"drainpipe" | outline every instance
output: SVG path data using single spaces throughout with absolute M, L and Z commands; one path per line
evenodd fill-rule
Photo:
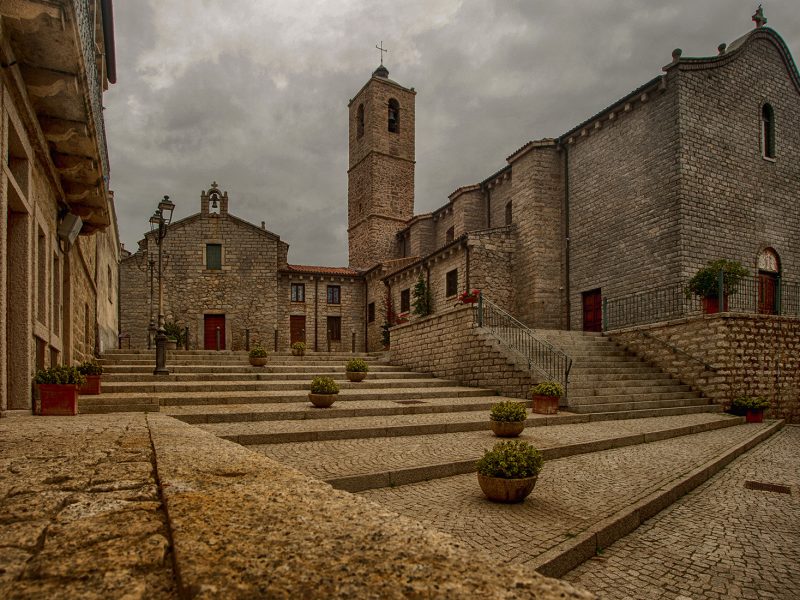
M 470 290 L 470 253 L 469 246 L 467 242 L 467 236 L 465 236 L 462 244 L 465 249 L 465 290 Z
M 487 228 L 492 228 L 491 221 L 491 188 L 487 187 L 485 191 L 487 201 L 486 206 L 487 204 L 486 216 Z
M 314 288 L 314 346 L 314 351 L 317 353 L 318 349 L 317 345 L 318 335 L 318 278 L 315 275 L 314 280 L 315 285 Z

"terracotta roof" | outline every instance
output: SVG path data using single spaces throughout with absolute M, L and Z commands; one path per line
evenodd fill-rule
M 361 272 L 357 270 L 345 267 L 307 266 L 309 265 L 293 265 L 289 264 L 284 271 L 303 273 L 327 274 L 331 275 L 352 276 L 360 276 Z

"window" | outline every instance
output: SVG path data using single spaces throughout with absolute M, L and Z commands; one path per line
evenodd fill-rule
M 400 296 L 400 313 L 410 312 L 410 289 L 407 288 L 401 291 Z
M 365 127 L 365 123 L 364 104 L 359 104 L 357 111 L 357 138 L 363 137 Z
M 512 208 L 512 201 L 510 201 L 506 204 L 505 209 L 505 225 L 507 226 L 512 224 L 512 215 L 513 217 Z
M 775 120 L 774 111 L 770 104 L 764 104 L 762 107 L 762 153 L 765 158 L 774 159 L 776 155 L 775 148 Z
M 449 297 L 457 294 L 458 290 L 458 270 L 454 269 L 446 273 L 446 296 Z
M 331 341 L 341 341 L 341 316 L 327 316 L 327 325 L 328 339 Z
M 368 323 L 371 323 L 375 321 L 375 303 L 373 302 L 368 304 Z
M 40 323 L 46 323 L 47 300 L 48 300 L 47 287 L 47 270 L 48 256 L 46 246 L 46 236 L 40 227 L 38 231 L 36 252 L 37 260 L 37 317 Z
M 206 269 L 221 270 L 222 244 L 206 244 Z
M 399 133 L 399 129 L 400 109 L 398 101 L 395 99 L 390 99 L 388 105 L 388 131 L 394 133 Z
M 107 264 L 107 272 L 108 294 L 108 300 L 113 303 L 113 279 L 111 266 Z
M 305 302 L 305 287 L 303 283 L 291 283 L 291 302 Z
M 451 243 L 454 239 L 454 227 L 450 227 L 446 232 L 446 243 Z
M 336 285 L 327 285 L 327 304 L 340 304 L 341 302 L 340 286 Z

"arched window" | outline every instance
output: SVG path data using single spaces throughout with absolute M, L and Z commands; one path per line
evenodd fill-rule
M 762 120 L 762 153 L 765 158 L 774 159 L 776 155 L 775 150 L 775 117 L 773 108 L 770 104 L 766 103 L 762 107 L 761 122 Z
M 399 133 L 400 109 L 398 101 L 395 99 L 390 99 L 388 105 L 388 131 L 394 133 Z
M 358 138 L 362 137 L 364 133 L 365 123 L 364 104 L 359 104 L 357 111 L 357 136 Z
M 507 226 L 512 224 L 512 201 L 510 201 L 506 204 L 505 209 L 505 225 Z

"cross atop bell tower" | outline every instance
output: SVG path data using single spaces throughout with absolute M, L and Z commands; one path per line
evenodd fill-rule
M 415 91 L 389 79 L 389 72 L 382 62 L 349 104 L 348 232 L 349 242 L 349 263 L 351 267 L 366 269 L 383 260 L 395 257 L 395 235 L 413 215 L 414 204 L 415 132 Z M 381 44 L 375 47 L 381 51 L 381 58 L 386 51 Z

